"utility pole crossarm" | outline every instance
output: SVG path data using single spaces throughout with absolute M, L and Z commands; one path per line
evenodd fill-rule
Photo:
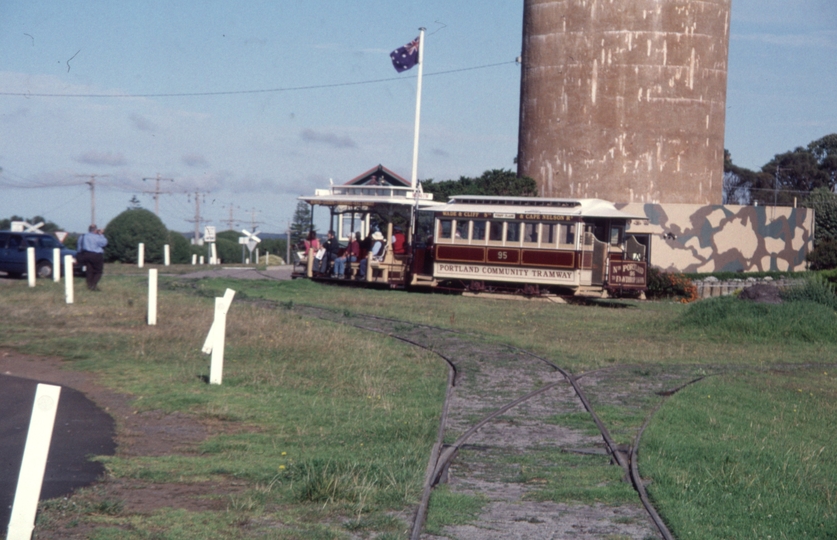
M 142 179 L 143 181 L 152 180 L 156 180 L 155 190 L 151 191 L 143 191 L 144 194 L 152 194 L 155 204 L 155 215 L 159 218 L 159 196 L 164 193 L 167 194 L 171 193 L 171 191 L 162 191 L 160 188 L 160 182 L 165 181 L 174 182 L 174 179 L 170 178 L 162 178 L 160 174 L 158 173 L 155 178 L 151 178 L 147 177 Z

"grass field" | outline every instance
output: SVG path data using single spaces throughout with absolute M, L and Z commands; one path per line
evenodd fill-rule
M 7 317 L 0 345 L 29 353 L 63 356 L 71 368 L 96 372 L 109 387 L 134 395 L 137 410 L 179 411 L 234 427 L 205 440 L 197 454 L 172 458 L 105 458 L 111 476 L 146 482 L 242 481 L 244 490 L 228 496 L 223 512 L 160 512 L 144 527 L 125 511 L 104 512 L 101 506 L 79 514 L 80 523 L 99 523 L 98 538 L 210 538 L 214 537 L 337 538 L 348 533 L 371 538 L 403 538 L 407 515 L 416 501 L 443 397 L 445 366 L 437 359 L 397 342 L 342 326 L 299 317 L 293 305 L 319 305 L 347 315 L 366 313 L 471 332 L 479 339 L 508 343 L 537 353 L 577 374 L 614 366 L 632 366 L 640 376 L 653 377 L 672 368 L 710 376 L 667 399 L 650 424 L 640 451 L 640 471 L 651 480 L 648 490 L 677 538 L 837 538 L 837 461 L 834 453 L 836 374 L 837 343 L 834 311 L 819 304 L 792 303 L 779 306 L 743 306 L 728 298 L 686 306 L 670 302 L 601 302 L 595 305 L 564 305 L 332 287 L 307 282 L 162 279 L 158 327 L 145 326 L 145 278 L 106 271 L 103 295 L 77 291 L 75 306 L 64 305 L 62 287 L 47 282 L 30 291 L 22 281 L 0 286 L 0 305 Z M 222 387 L 208 387 L 197 377 L 208 374 L 208 358 L 199 351 L 212 318 L 211 304 L 228 286 L 238 292 L 228 319 L 227 364 Z M 664 398 L 644 395 L 631 410 L 593 401 L 618 442 L 630 443 L 647 416 Z M 543 498 L 568 502 L 622 500 L 629 492 L 598 492 L 599 477 L 587 475 L 580 457 L 568 490 L 551 483 Z M 433 531 L 448 522 L 461 522 L 478 511 L 479 503 L 441 490 L 432 503 L 428 526 Z M 45 528 L 61 509 L 47 503 L 40 519 Z M 556 415 L 555 422 L 578 425 L 585 419 Z M 257 304 L 252 299 L 273 300 L 279 309 Z

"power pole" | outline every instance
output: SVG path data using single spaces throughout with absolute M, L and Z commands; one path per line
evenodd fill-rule
M 201 196 L 205 196 L 208 192 L 194 191 L 195 201 L 195 215 L 194 219 L 190 220 L 185 220 L 195 224 L 194 233 L 194 244 L 197 245 L 200 239 L 200 227 L 202 223 L 209 222 L 202 219 L 200 212 L 200 206 Z
M 258 224 L 265 223 L 262 221 L 257 221 L 256 218 L 256 214 L 260 212 L 254 208 L 250 210 L 251 218 L 251 232 L 255 232 Z
M 91 174 L 87 175 L 77 175 L 75 176 L 85 178 L 89 177 L 91 180 L 84 182 L 90 186 L 91 194 L 91 225 L 96 224 L 95 213 L 95 192 L 96 178 L 108 177 L 111 175 L 102 175 Z
M 229 207 L 229 218 L 226 220 L 221 220 L 222 223 L 226 223 L 228 227 L 228 230 L 234 230 L 234 225 L 238 222 L 234 218 L 233 214 L 234 210 L 234 205 L 230 204 Z
M 143 191 L 143 193 L 148 194 L 152 194 L 155 204 L 155 215 L 159 218 L 159 195 L 163 193 L 172 193 L 169 191 L 161 191 L 160 186 L 160 181 L 167 181 L 174 182 L 174 180 L 170 178 L 161 178 L 159 172 L 155 178 L 143 178 L 142 181 L 152 180 L 156 180 L 156 186 L 154 191 Z

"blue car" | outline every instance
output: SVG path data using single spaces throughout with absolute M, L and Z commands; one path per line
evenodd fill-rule
M 35 247 L 35 261 L 37 278 L 51 278 L 53 274 L 53 251 L 55 247 L 61 249 L 61 264 L 63 264 L 64 255 L 73 255 L 74 274 L 82 273 L 82 268 L 77 264 L 76 251 L 67 248 L 51 235 L 40 233 L 31 233 L 7 231 L 0 231 L 0 272 L 5 272 L 11 277 L 19 277 L 27 273 L 27 247 Z

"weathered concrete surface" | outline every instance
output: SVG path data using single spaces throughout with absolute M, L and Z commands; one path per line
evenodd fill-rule
M 617 204 L 617 208 L 631 214 L 648 216 L 648 221 L 637 220 L 630 223 L 626 233 L 638 235 L 648 234 L 650 249 L 649 260 L 651 265 L 667 270 L 692 273 L 729 271 L 733 272 L 784 271 L 803 271 L 807 269 L 806 256 L 813 248 L 814 228 L 814 210 L 806 208 L 721 205 L 669 204 L 635 204 Z
M 541 196 L 564 197 L 596 197 L 621 202 L 719 204 L 722 199 L 723 154 L 730 6 L 730 0 L 525 0 L 518 173 L 537 180 Z

